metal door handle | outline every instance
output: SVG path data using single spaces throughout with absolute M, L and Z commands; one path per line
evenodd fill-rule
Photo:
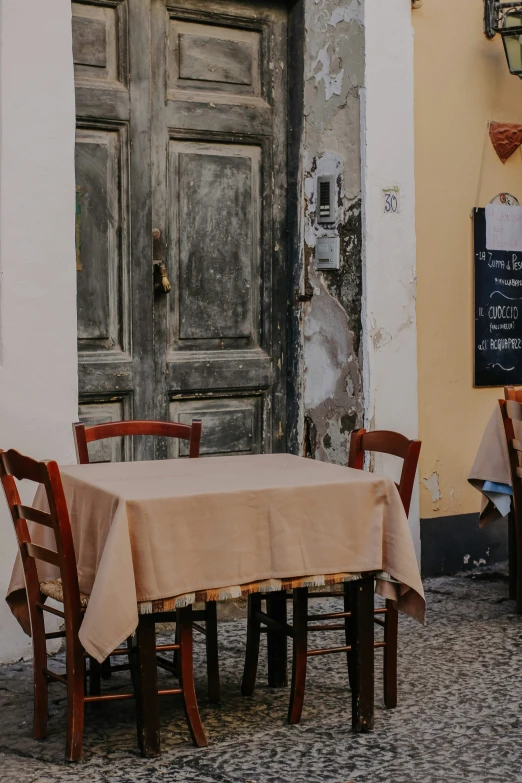
M 167 270 L 164 262 L 160 261 L 155 261 L 154 263 L 158 268 L 159 272 L 161 276 L 161 284 L 163 292 L 167 295 L 171 290 L 171 285 L 168 276 Z

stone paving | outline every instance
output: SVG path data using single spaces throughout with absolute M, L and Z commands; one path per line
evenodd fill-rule
M 264 684 L 265 660 L 261 660 L 259 685 L 252 699 L 241 698 L 239 688 L 244 648 L 245 620 L 238 619 L 220 624 L 223 700 L 221 707 L 205 704 L 204 658 L 201 642 L 196 647 L 196 670 L 202 717 L 209 738 L 209 748 L 196 750 L 191 745 L 178 696 L 162 700 L 162 757 L 145 761 L 137 753 L 133 702 L 93 705 L 87 709 L 83 763 L 74 765 L 64 764 L 64 703 L 62 686 L 53 684 L 48 739 L 38 743 L 31 738 L 32 706 L 31 664 L 21 663 L 0 667 L 0 783 L 297 783 L 462 783 L 522 783 L 522 619 L 514 614 L 514 603 L 508 600 L 505 570 L 493 570 L 427 581 L 428 625 L 424 628 L 404 616 L 400 622 L 399 707 L 391 712 L 383 708 L 379 653 L 377 663 L 375 732 L 363 736 L 350 734 L 350 699 L 343 656 L 330 656 L 311 660 L 303 721 L 295 728 L 285 724 L 288 690 L 271 690 Z M 128 687 L 123 675 L 115 675 L 109 687 Z M 331 608 L 336 599 L 324 599 L 321 609 Z M 339 643 L 335 634 L 329 641 Z

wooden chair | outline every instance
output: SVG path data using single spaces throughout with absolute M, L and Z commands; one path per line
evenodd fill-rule
M 104 439 L 140 435 L 176 438 L 189 441 L 189 458 L 199 458 L 202 425 L 200 420 L 193 420 L 191 425 L 168 422 L 139 420 L 137 421 L 118 421 L 87 426 L 81 422 L 73 424 L 73 430 L 78 460 L 80 464 L 90 464 L 88 444 Z M 215 601 L 207 601 L 204 609 L 192 612 L 193 620 L 205 621 L 205 627 L 195 623 L 194 629 L 205 635 L 207 660 L 208 694 L 209 701 L 220 703 L 220 688 L 217 625 L 217 605 Z M 107 679 L 110 675 L 110 668 L 105 665 L 101 674 Z M 164 658 L 158 658 L 158 665 L 163 668 L 169 668 Z M 174 657 L 174 666 L 177 667 L 177 653 Z
M 517 561 L 517 545 L 516 522 L 513 507 L 508 515 L 508 555 L 509 577 L 509 595 L 510 599 L 517 601 L 518 584 Z M 522 403 L 522 389 L 517 389 L 513 386 L 506 386 L 504 389 L 504 399 L 512 401 Z
M 66 760 L 79 761 L 82 754 L 85 703 L 134 698 L 134 693 L 100 694 L 96 669 L 86 670 L 86 656 L 78 636 L 84 613 L 88 603 L 88 596 L 80 594 L 74 546 L 69 517 L 58 466 L 54 461 L 36 461 L 12 450 L 0 452 L 0 477 L 12 517 L 24 571 L 33 645 L 34 693 L 34 737 L 42 740 L 47 734 L 48 700 L 48 684 L 57 681 L 67 686 L 67 715 Z M 179 647 L 187 663 L 184 668 L 181 688 L 172 689 L 172 693 L 183 693 L 187 715 L 190 719 L 190 728 L 197 744 L 207 744 L 199 718 L 191 666 L 192 657 L 191 638 L 192 629 L 190 613 L 182 618 L 181 643 Z M 44 486 L 49 508 L 48 512 L 22 504 L 15 479 L 30 481 Z M 66 671 L 65 676 L 48 668 L 46 640 L 65 637 Z M 28 522 L 51 529 L 56 549 L 52 550 L 32 542 Z M 40 582 L 36 561 L 42 561 L 58 567 L 61 581 Z M 45 633 L 44 611 L 58 617 L 64 622 L 64 631 Z M 133 679 L 139 686 L 141 661 L 139 646 L 130 655 L 138 663 L 134 666 Z M 49 595 L 63 604 L 63 612 L 45 604 Z M 85 694 L 85 680 L 92 676 L 90 696 Z M 110 655 L 129 655 L 128 648 L 119 648 Z M 138 698 L 138 717 L 140 712 L 140 702 Z M 59 584 L 61 595 L 56 595 Z M 129 666 L 115 667 L 120 670 Z
M 506 387 L 506 400 L 499 400 L 507 444 L 510 466 L 513 493 L 512 500 L 512 509 L 509 515 L 509 562 L 510 598 L 516 600 L 517 613 L 522 613 L 522 478 L 522 442 L 516 438 L 514 421 L 522 422 L 522 393 L 516 393 L 513 387 Z
M 353 664 L 353 651 L 357 641 L 353 621 L 354 595 L 358 588 L 358 582 L 344 583 L 344 611 L 321 614 L 308 614 L 308 598 L 340 597 L 339 591 L 309 593 L 308 587 L 293 591 L 293 627 L 290 634 L 293 639 L 293 661 L 291 691 L 288 719 L 289 723 L 298 723 L 301 717 L 305 689 L 307 657 L 326 654 L 346 653 L 350 679 L 353 688 L 356 675 Z M 397 487 L 407 515 L 409 511 L 421 445 L 420 441 L 410 440 L 398 433 L 387 431 L 377 431 L 368 433 L 363 429 L 352 434 L 350 446 L 349 467 L 363 470 L 365 452 L 378 452 L 400 457 L 403 461 L 400 481 Z M 374 648 L 384 648 L 384 699 L 387 707 L 394 708 L 397 702 L 397 656 L 398 614 L 393 601 L 386 600 L 385 608 L 374 608 L 374 623 L 384 628 L 384 640 L 374 642 Z M 261 596 L 251 596 L 249 606 L 246 658 L 242 691 L 244 695 L 251 695 L 255 685 L 261 624 L 274 624 L 270 609 L 265 613 L 261 612 Z M 308 650 L 308 632 L 344 630 L 346 644 L 338 647 Z M 277 622 L 284 625 L 286 619 L 280 615 Z M 337 623 L 323 623 L 326 619 Z

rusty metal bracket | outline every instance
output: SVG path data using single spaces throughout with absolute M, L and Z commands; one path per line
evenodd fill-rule
M 304 284 L 304 292 L 302 293 L 298 290 L 295 291 L 294 297 L 295 305 L 298 306 L 299 304 L 308 303 L 312 300 L 314 293 L 314 289 L 309 280 L 306 273 Z

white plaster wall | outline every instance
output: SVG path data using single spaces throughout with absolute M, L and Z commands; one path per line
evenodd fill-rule
M 416 322 L 416 271 L 414 149 L 413 34 L 411 23 L 411 0 L 366 0 L 364 12 L 365 36 L 365 85 L 362 98 L 362 165 L 364 260 L 363 284 L 364 369 L 365 415 L 367 426 L 372 429 L 394 429 L 412 438 L 418 435 L 417 357 Z M 382 189 L 394 186 L 400 187 L 401 209 L 399 214 L 385 216 Z M 420 552 L 418 489 L 411 508 L 410 522 L 418 556 Z M 386 470 L 389 466 L 378 462 L 375 470 Z
M 64 463 L 75 461 L 70 422 L 77 419 L 75 219 L 74 139 L 75 133 L 74 89 L 71 41 L 71 2 L 64 0 L 1 0 L 0 103 L 1 137 L 0 170 L 0 449 L 13 447 L 38 458 L 52 458 Z M 2 495 L 0 499 L 0 661 L 9 661 L 30 653 L 30 640 L 23 634 L 3 600 L 16 551 L 14 534 Z

